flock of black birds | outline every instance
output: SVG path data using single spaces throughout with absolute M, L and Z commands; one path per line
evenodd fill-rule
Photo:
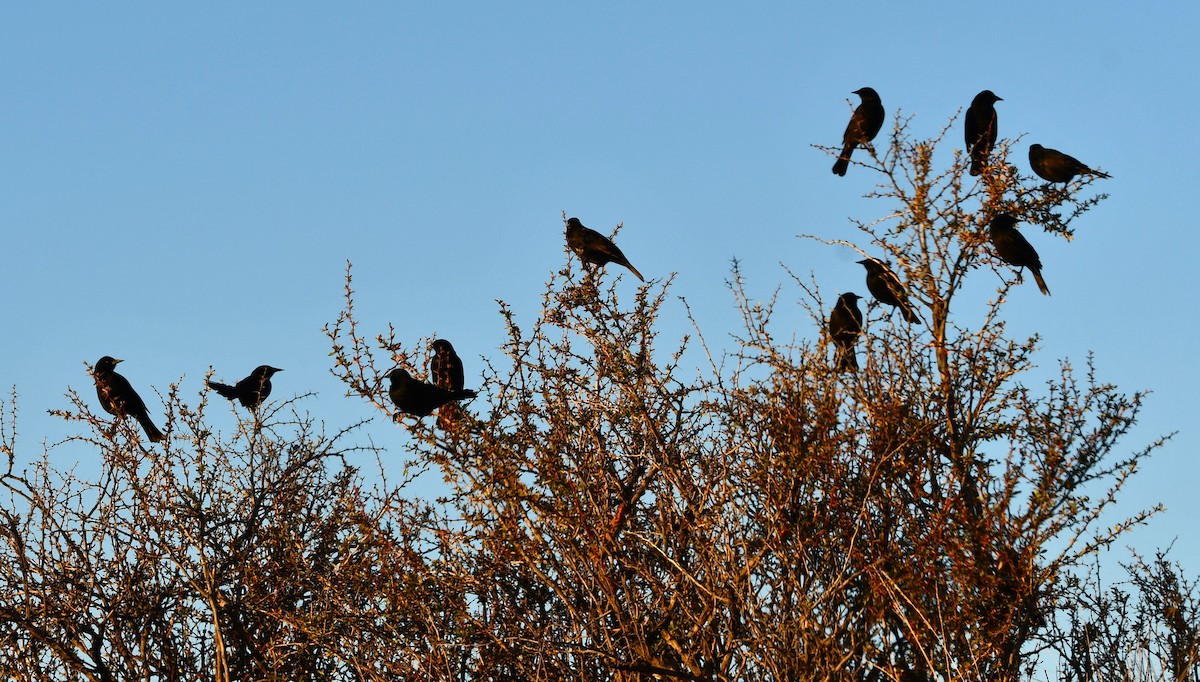
M 389 397 L 401 413 L 424 418 L 450 403 L 477 397 L 474 390 L 464 388 L 465 381 L 463 364 L 450 342 L 439 338 L 430 345 L 434 354 L 430 361 L 429 373 L 432 383 L 414 378 L 409 371 L 398 366 L 385 375 L 390 380 Z M 158 443 L 164 436 L 151 419 L 145 404 L 127 379 L 115 371 L 116 364 L 122 361 L 105 355 L 96 363 L 93 373 L 98 397 L 103 408 L 117 418 L 134 417 L 141 425 L 150 441 Z M 643 277 L 609 238 L 585 226 L 576 218 L 569 218 L 566 228 L 567 246 L 584 262 L 602 267 L 611 262 L 624 266 L 642 281 Z M 271 376 L 282 370 L 268 365 L 260 365 L 248 376 L 232 386 L 209 380 L 206 385 L 226 399 L 238 401 L 252 413 L 272 393 Z M 451 405 L 439 412 L 439 424 L 445 427 L 454 419 L 454 409 Z
M 465 389 L 463 363 L 448 340 L 438 339 L 431 344 L 430 383 L 414 378 L 405 368 L 395 367 L 386 376 L 390 380 L 389 397 L 401 413 L 424 417 L 449 404 L 476 397 L 476 391 Z M 119 418 L 132 417 L 140 423 L 150 441 L 159 442 L 164 436 L 151 419 L 145 404 L 126 378 L 114 370 L 119 360 L 106 355 L 97 362 L 93 372 L 98 398 L 105 411 Z M 997 117 L 994 104 L 1003 100 L 988 89 L 976 95 L 965 115 L 965 143 L 970 159 L 970 175 L 977 176 L 983 173 L 997 138 Z M 881 130 L 886 116 L 878 93 L 868 86 L 855 91 L 862 101 L 854 111 L 843 135 L 843 147 L 833 167 L 833 174 L 845 176 L 854 149 L 869 145 Z M 834 366 L 838 372 L 858 370 L 855 345 L 862 332 L 863 315 L 857 304 L 861 297 L 851 292 L 840 295 L 828 319 L 828 332 L 835 349 Z M 1011 214 L 1001 213 L 992 218 L 988 232 L 996 256 L 1009 265 L 1030 270 L 1042 294 L 1051 294 L 1042 276 L 1040 259 L 1035 249 L 1015 227 L 1017 221 Z M 610 238 L 583 225 L 577 217 L 567 220 L 565 233 L 568 248 L 585 263 L 601 267 L 613 262 L 625 267 L 641 281 L 645 279 Z M 865 267 L 867 291 L 879 302 L 897 308 L 910 325 L 920 319 L 900 278 L 882 260 L 867 258 L 857 262 Z M 1032 171 L 1049 182 L 1065 183 L 1084 173 L 1103 178 L 1110 177 L 1061 152 L 1034 144 L 1028 152 Z M 254 412 L 272 392 L 271 377 L 282 369 L 263 364 L 233 386 L 209 380 L 208 388 Z M 438 412 L 441 419 L 453 419 L 453 412 Z
M 964 117 L 964 140 L 970 160 L 969 175 L 978 176 L 984 173 L 998 134 L 998 121 L 994 103 L 1003 100 L 990 90 L 983 90 L 974 97 Z M 1036 250 L 1016 228 L 1017 219 L 1009 213 L 998 213 L 989 222 L 989 236 L 996 257 L 1008 264 L 1031 272 L 1041 292 L 1050 296 L 1050 291 L 1041 273 L 1042 264 Z M 854 111 L 843 135 L 843 147 L 832 169 L 833 174 L 845 177 L 854 148 L 869 145 L 882 128 L 886 115 L 878 93 L 869 86 L 853 92 L 861 97 L 861 103 Z M 852 292 L 840 295 L 828 319 L 828 332 L 834 347 L 834 364 L 837 371 L 856 371 L 858 367 L 855 351 L 856 340 L 862 333 L 863 315 L 857 304 L 861 297 Z M 873 258 L 857 261 L 867 269 L 867 288 L 877 301 L 899 309 L 907 322 L 913 323 L 919 320 L 901 280 L 885 263 Z M 1088 167 L 1077 159 L 1060 151 L 1033 144 L 1029 151 L 1029 162 L 1034 173 L 1050 183 L 1066 183 L 1080 175 L 1089 174 L 1101 178 L 1110 178 L 1107 174 Z
M 449 340 L 439 339 L 430 344 L 434 354 L 430 362 L 430 374 L 433 384 L 413 378 L 404 368 L 395 368 L 386 375 L 391 381 L 388 395 L 401 412 L 420 417 L 427 416 L 448 403 L 476 397 L 475 391 L 463 388 L 465 379 L 462 362 Z M 127 379 L 115 371 L 116 365 L 123 361 L 105 355 L 95 365 L 93 373 L 97 394 L 102 407 L 109 413 L 120 419 L 132 417 L 139 422 L 151 442 L 159 442 L 164 436 L 150 418 L 146 405 Z M 272 392 L 271 377 L 282 369 L 262 364 L 233 386 L 208 379 L 207 386 L 229 401 L 236 400 L 253 413 Z

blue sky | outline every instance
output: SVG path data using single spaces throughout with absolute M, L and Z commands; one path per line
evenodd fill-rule
M 650 279 L 678 273 L 672 293 L 688 298 L 710 343 L 728 346 L 739 320 L 725 286 L 731 258 L 741 259 L 752 293 L 765 297 L 782 283 L 785 308 L 800 297 L 780 265 L 814 275 L 828 294 L 865 288 L 854 253 L 796 239 L 801 232 L 853 239 L 848 219 L 882 217 L 891 207 L 862 198 L 874 179 L 857 166 L 843 179 L 830 174 L 831 159 L 810 145 L 839 143 L 855 88 L 874 86 L 888 111 L 911 114 L 914 135 L 933 135 L 982 88 L 996 91 L 1002 136 L 1027 135 L 1017 146 L 1018 165 L 1032 141 L 1067 151 L 1115 176 L 1094 186 L 1112 197 L 1080 221 L 1073 243 L 1033 235 L 1053 297 L 1024 285 L 1010 299 L 1011 332 L 1044 334 L 1043 366 L 1068 356 L 1078 368 L 1093 351 L 1100 379 L 1152 392 L 1137 430 L 1119 446 L 1129 452 L 1172 430 L 1180 432 L 1128 488 L 1124 510 L 1165 502 L 1168 512 L 1128 539 L 1143 552 L 1177 539 L 1175 555 L 1200 570 L 1200 505 L 1190 488 L 1198 473 L 1195 385 L 1194 261 L 1200 240 L 1192 223 L 1198 145 L 1195 132 L 1198 7 L 1091 3 L 927 4 L 857 3 L 857 9 L 811 9 L 794 2 L 751 6 L 693 3 L 389 4 L 242 3 L 3 6 L 0 10 L 0 223 L 3 234 L 1 383 L 18 391 L 20 446 L 28 459 L 72 431 L 45 411 L 67 406 L 67 388 L 94 396 L 83 365 L 111 353 L 162 422 L 154 392 L 183 377 L 184 394 L 197 393 L 207 367 L 234 381 L 262 362 L 286 369 L 275 380 L 277 396 L 317 391 L 307 407 L 334 428 L 371 414 L 328 374 L 328 346 L 320 330 L 340 310 L 344 264 L 353 260 L 360 317 L 371 332 L 391 323 L 410 341 L 435 333 L 453 340 L 473 376 L 503 339 L 496 298 L 528 317 L 537 308 L 545 279 L 564 262 L 561 211 L 603 231 L 625 222 L 619 242 L 635 265 Z M 363 433 L 388 448 L 403 445 L 401 430 L 379 422 Z M 663 320 L 667 339 L 686 333 L 678 305 Z M 793 305 L 798 335 L 816 334 Z M 58 450 L 50 458 L 67 467 L 75 453 Z M 946 137 L 961 149 L 961 122 Z

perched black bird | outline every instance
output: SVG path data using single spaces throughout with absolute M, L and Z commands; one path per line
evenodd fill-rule
M 476 397 L 475 391 L 467 389 L 449 390 L 415 379 L 404 368 L 395 368 L 387 375 L 391 382 L 389 393 L 390 398 L 402 412 L 420 417 L 427 416 L 446 403 Z
M 899 308 L 905 320 L 910 323 L 916 323 L 919 318 L 908 299 L 908 293 L 898 277 L 884 262 L 871 258 L 857 261 L 867 269 L 866 286 L 875 299 L 883 303 Z
M 1019 268 L 1028 268 L 1033 275 L 1042 293 L 1050 296 L 1050 292 L 1041 274 L 1041 261 L 1035 249 L 1015 227 L 1017 221 L 1011 214 L 1001 213 L 993 218 L 989 226 L 990 238 L 997 256 L 1000 260 Z
M 463 364 L 450 342 L 444 339 L 437 339 L 431 345 L 435 355 L 430 359 L 430 378 L 433 385 L 451 392 L 458 392 L 463 390 L 465 382 Z M 451 403 L 439 409 L 438 422 L 442 428 L 448 428 L 457 417 L 460 409 L 456 404 Z
M 568 221 L 566 229 L 566 237 L 568 246 L 582 261 L 604 267 L 608 262 L 614 262 L 627 268 L 640 280 L 644 281 L 642 275 L 630 263 L 618 247 L 607 237 L 583 225 L 578 218 L 571 217 Z
M 115 366 L 122 361 L 105 355 L 96 363 L 93 372 L 98 398 L 103 408 L 109 413 L 119 418 L 134 417 L 141 425 L 150 441 L 157 442 L 163 440 L 163 434 L 150 419 L 146 405 L 125 377 L 115 371 Z
M 994 103 L 1003 100 L 989 90 L 983 90 L 975 96 L 965 115 L 965 143 L 971 159 L 970 175 L 977 176 L 981 174 L 996 141 L 998 132 L 997 119 Z
M 1059 182 L 1066 183 L 1078 175 L 1090 174 L 1102 178 L 1110 178 L 1110 175 L 1090 168 L 1075 158 L 1057 150 L 1045 148 L 1039 144 L 1032 144 L 1029 150 L 1029 159 L 1031 167 L 1038 176 L 1050 182 Z
M 437 339 L 430 345 L 434 352 L 434 356 L 430 361 L 430 376 L 434 385 L 450 391 L 462 391 L 465 383 L 463 364 L 450 342 L 444 339 Z
M 209 380 L 207 385 L 223 397 L 232 401 L 236 399 L 246 408 L 253 411 L 270 395 L 272 388 L 270 379 L 273 374 L 284 370 L 266 365 L 261 365 L 252 371 L 250 375 L 231 386 Z
M 828 324 L 830 336 L 835 347 L 835 367 L 838 372 L 857 371 L 858 365 L 855 353 L 855 344 L 862 331 L 863 316 L 856 302 L 861 298 L 853 293 L 845 293 L 840 296 L 831 313 Z
M 851 155 L 856 146 L 862 146 L 872 141 L 881 129 L 885 119 L 885 112 L 877 92 L 869 87 L 863 87 L 853 93 L 859 95 L 862 101 L 853 113 L 843 136 L 843 149 L 832 169 L 834 174 L 841 176 L 846 174 Z

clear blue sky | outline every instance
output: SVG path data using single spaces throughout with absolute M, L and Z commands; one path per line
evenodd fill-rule
M 65 407 L 68 387 L 95 400 L 83 363 L 111 353 L 162 420 L 158 391 L 183 376 L 184 394 L 194 397 L 209 366 L 232 381 L 262 362 L 285 368 L 275 381 L 277 396 L 318 391 L 307 407 L 334 428 L 371 414 L 329 375 L 328 345 L 319 329 L 339 312 L 344 262 L 354 261 L 360 314 L 369 332 L 393 322 L 406 340 L 435 333 L 452 339 L 474 377 L 503 338 L 496 298 L 532 315 L 547 276 L 564 262 L 561 210 L 602 231 L 624 221 L 620 244 L 648 278 L 679 274 L 672 293 L 688 297 L 711 343 L 727 345 L 738 319 L 724 284 L 732 257 L 742 259 L 753 291 L 765 297 L 782 282 L 785 306 L 800 298 L 779 263 L 816 277 L 828 293 L 863 289 L 863 273 L 850 252 L 798 240 L 800 232 L 852 238 L 848 218 L 874 219 L 891 207 L 861 198 L 874 181 L 859 167 L 841 179 L 830 174 L 831 159 L 809 145 L 838 143 L 857 87 L 873 86 L 889 111 L 913 114 L 913 133 L 932 136 L 982 88 L 998 92 L 1001 135 L 1028 134 L 1018 146 L 1018 164 L 1032 141 L 1067 151 L 1115 176 L 1095 186 L 1113 197 L 1079 222 L 1075 242 L 1035 237 L 1053 297 L 1042 297 L 1031 284 L 1016 290 L 1009 305 L 1013 333 L 1044 333 L 1043 365 L 1068 356 L 1079 368 L 1093 351 L 1101 380 L 1153 391 L 1136 432 L 1119 445 L 1127 453 L 1172 430 L 1181 434 L 1146 466 L 1123 501 L 1127 511 L 1162 500 L 1170 510 L 1129 540 L 1144 552 L 1177 538 L 1176 556 L 1200 571 L 1200 503 L 1190 490 L 1200 470 L 1196 421 L 1195 259 L 1200 241 L 1194 220 L 1199 5 L 1107 3 L 854 3 L 840 7 L 680 3 L 370 3 L 38 4 L 0 7 L 0 227 L 3 231 L 1 384 L 19 391 L 21 450 L 28 459 L 72 431 L 45 411 Z M 361 435 L 398 450 L 404 434 L 378 422 Z M 661 329 L 668 339 L 685 332 L 676 305 Z M 54 451 L 52 460 L 69 467 L 73 453 Z M 961 147 L 960 123 L 947 138 Z

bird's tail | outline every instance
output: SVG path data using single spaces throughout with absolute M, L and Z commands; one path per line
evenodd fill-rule
M 910 303 L 902 301 L 899 307 L 904 318 L 910 324 L 918 322 L 920 318 L 919 317 Z
M 644 278 L 638 270 L 631 264 L 627 260 L 624 264 L 640 281 L 645 282 Z
M 845 347 L 835 344 L 835 364 L 837 372 L 857 372 L 858 366 L 855 350 L 853 346 Z
M 165 438 L 163 434 L 150 419 L 149 414 L 144 413 L 137 415 L 137 419 L 151 442 L 158 442 Z
M 237 391 L 235 387 L 209 380 L 207 383 L 208 387 L 216 391 L 220 395 L 226 399 L 233 400 L 238 397 Z
M 849 161 L 854 148 L 854 145 L 846 145 L 833 166 L 832 172 L 839 176 L 845 176 L 848 169 Z
M 1088 172 L 1094 176 L 1100 178 L 1111 179 L 1111 175 L 1094 169 L 1089 168 Z
M 471 399 L 475 398 L 477 394 L 474 390 L 468 389 L 461 389 L 454 392 L 454 400 L 458 400 Z
M 1050 295 L 1050 291 L 1039 269 L 1030 268 L 1032 273 L 1041 292 L 1045 295 Z
M 982 174 L 983 167 L 986 161 L 986 157 L 982 157 L 978 155 L 972 155 L 972 159 L 969 171 L 970 176 L 978 176 Z
M 453 402 L 450 402 L 438 408 L 438 426 L 444 431 L 450 431 L 459 421 L 463 413 L 463 409 Z

